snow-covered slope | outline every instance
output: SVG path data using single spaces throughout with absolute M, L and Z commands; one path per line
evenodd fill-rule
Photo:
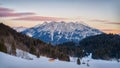
M 18 49 L 16 49 L 16 56 L 24 59 L 30 60 L 34 59 L 31 57 L 31 54 L 22 50 Z
M 46 57 L 41 56 L 40 58 L 36 58 L 34 55 L 30 55 L 31 58 L 32 56 L 33 60 L 28 60 L 17 57 L 10 55 L 0 52 L 0 68 L 119 68 L 120 66 L 120 62 L 114 61 L 110 61 L 98 60 L 94 60 L 90 58 L 86 57 L 86 58 L 81 59 L 81 63 L 80 65 L 77 65 L 76 60 L 78 59 L 74 58 L 71 58 L 71 62 L 60 61 L 58 60 L 54 60 L 54 62 L 52 62 L 48 61 L 51 59 Z M 83 62 L 86 64 L 82 64 Z M 88 61 L 89 59 L 89 63 Z
M 20 26 L 22 27 L 14 27 L 12 28 L 18 32 L 21 32 L 27 29 L 28 28 L 24 27 Z
M 78 22 L 68 22 L 70 23 L 62 22 L 48 22 L 50 23 L 44 22 L 43 24 L 37 25 L 33 27 L 22 32 L 24 34 L 28 35 L 28 36 L 36 38 L 44 41 L 45 42 L 55 44 L 60 44 L 65 42 L 74 41 L 72 42 L 77 42 L 86 37 L 89 36 L 100 34 L 102 33 L 102 32 L 98 30 L 83 24 L 84 23 Z

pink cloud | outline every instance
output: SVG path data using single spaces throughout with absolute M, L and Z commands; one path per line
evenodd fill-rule
M 105 20 L 95 19 L 89 21 L 98 22 L 102 22 L 106 24 L 113 24 L 120 25 L 120 22 L 113 22 Z
M 14 10 L 7 8 L 0 7 L 0 13 L 3 12 L 1 13 L 6 12 L 13 12 Z
M 54 17 L 50 17 L 38 16 L 28 16 L 30 17 L 25 17 L 14 19 L 15 20 L 20 20 L 33 21 L 55 21 L 66 20 L 68 18 L 62 18 Z
M 120 33 L 120 29 L 99 29 L 102 31 L 108 33 L 112 33 L 116 34 Z
M 101 29 L 99 30 L 106 31 L 113 31 L 113 29 Z
M 15 17 L 28 15 L 35 15 L 35 13 L 31 12 L 26 12 L 18 13 L 13 11 L 15 10 L 11 9 L 2 7 L 0 7 L 0 17 Z
M 107 22 L 107 20 L 103 20 L 97 19 L 93 19 L 89 21 L 100 22 Z
M 0 17 L 20 17 L 12 20 L 20 20 L 33 21 L 57 21 L 66 20 L 68 18 L 63 18 L 53 17 L 49 17 L 39 16 L 35 16 L 35 13 L 31 12 L 25 12 L 19 13 L 15 12 L 15 10 L 8 8 L 0 7 Z M 27 15 L 31 15 L 33 16 L 21 17 L 19 16 L 26 16 Z
M 0 13 L 0 17 L 15 17 L 28 15 L 34 15 L 34 13 L 27 12 L 25 13 Z
M 120 25 L 120 22 L 110 22 L 108 23 L 105 24 L 113 24 Z

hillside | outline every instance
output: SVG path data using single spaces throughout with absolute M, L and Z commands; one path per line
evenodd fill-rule
M 4 45 L 5 47 L 3 48 L 7 47 L 5 48 L 7 49 L 3 49 L 5 53 L 6 52 L 10 54 L 14 54 L 15 56 L 15 50 L 16 48 L 26 51 L 30 52 L 32 50 L 29 48 L 37 48 L 35 47 L 45 45 L 45 43 L 39 40 L 32 38 L 29 37 L 20 33 L 18 33 L 14 30 L 8 26 L 4 25 L 5 24 L 0 23 L 0 42 L 1 46 L 0 44 L 1 48 L 1 50 Z
M 77 51 L 77 53 L 74 53 L 75 56 L 82 56 L 80 55 L 84 56 L 84 55 L 86 56 L 90 54 L 90 53 L 92 54 L 92 58 L 95 59 L 103 59 L 105 60 L 118 59 L 116 60 L 120 59 L 120 36 L 116 34 L 117 35 L 113 34 L 99 34 L 101 35 L 91 36 L 86 38 L 80 41 L 78 45 L 77 46 L 74 42 L 70 41 L 72 42 L 68 42 L 61 44 L 59 44 L 59 48 L 61 46 L 62 49 L 65 49 L 65 46 L 67 50 L 67 47 L 69 51 L 67 52 L 71 54 L 72 53 L 71 50 Z M 84 51 L 82 52 L 78 52 L 78 51 L 82 50 Z
M 82 41 L 80 41 L 79 45 L 88 53 L 92 53 L 93 54 L 92 58 L 99 59 L 105 59 L 116 58 L 116 59 L 120 58 L 120 36 L 119 35 L 109 34 L 103 34 L 99 35 L 93 36 L 83 39 Z

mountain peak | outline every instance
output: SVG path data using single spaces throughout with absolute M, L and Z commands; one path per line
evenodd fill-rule
M 61 21 L 63 22 L 48 22 L 50 23 L 46 22 L 42 24 L 37 25 L 34 27 L 32 28 L 35 28 L 41 29 L 42 26 L 43 27 L 42 30 L 46 31 L 50 31 L 50 32 L 54 30 L 55 31 L 69 32 L 75 31 L 77 29 L 81 29 L 81 31 L 83 27 L 86 26 L 87 28 L 87 26 L 81 23 L 77 22 L 67 22 Z M 40 28 L 39 28 L 39 27 L 40 27 Z

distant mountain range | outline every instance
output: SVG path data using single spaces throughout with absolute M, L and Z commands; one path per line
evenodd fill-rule
M 45 22 L 45 23 L 37 25 L 31 28 L 27 29 L 22 27 L 23 28 L 14 28 L 16 31 L 21 32 L 24 34 L 25 34 L 31 37 L 39 39 L 47 43 L 57 44 L 61 44 L 62 43 L 71 41 L 76 42 L 76 43 L 84 38 L 88 37 L 89 36 L 95 35 L 103 33 L 104 32 L 99 31 L 101 30 L 95 29 L 94 28 L 87 26 L 89 25 L 84 25 L 86 24 L 79 22 L 81 23 L 77 22 L 68 22 L 70 23 L 62 22 L 48 22 L 50 23 Z
M 21 28 L 14 28 L 15 30 L 19 32 L 19 31 L 23 34 L 25 34 L 31 37 L 39 39 L 47 43 L 56 44 L 60 44 L 66 42 L 72 41 L 76 43 L 77 43 L 84 38 L 86 38 L 86 37 L 95 35 L 102 34 L 103 32 L 97 29 L 90 27 L 82 22 L 67 22 L 69 23 L 63 22 L 51 22 L 47 23 L 49 22 L 43 22 L 45 23 L 41 24 L 35 26 L 31 28 L 27 28 L 29 29 L 23 28 L 22 29 L 26 29 L 25 30 L 22 31 L 21 29 Z

